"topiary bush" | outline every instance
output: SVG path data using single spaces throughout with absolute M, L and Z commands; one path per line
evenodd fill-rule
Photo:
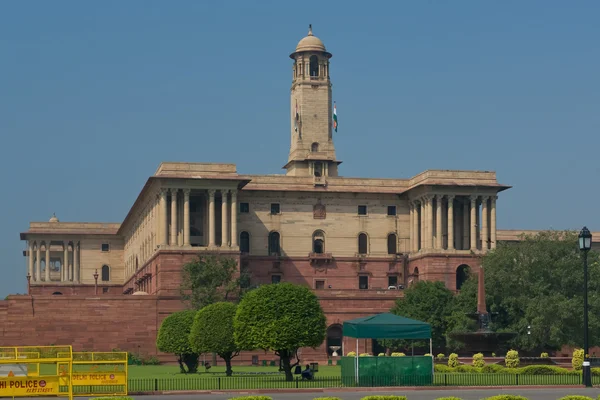
M 192 348 L 189 341 L 189 336 L 196 312 L 195 310 L 187 310 L 176 312 L 166 317 L 161 324 L 157 337 L 156 345 L 159 351 L 176 355 L 182 373 L 196 373 L 199 362 L 199 354 L 195 352 Z M 185 364 L 187 371 L 184 367 Z
M 511 350 L 507 352 L 505 359 L 505 364 L 507 368 L 517 368 L 519 365 L 520 360 L 519 359 L 518 351 L 514 350 Z
M 558 399 L 561 400 L 595 400 L 592 398 L 587 396 L 579 395 L 568 395 Z
M 378 356 L 380 357 L 385 356 L 385 353 L 379 353 Z
M 451 397 L 441 397 L 434 400 L 462 400 L 461 398 L 455 397 L 449 396 Z
M 445 357 L 446 356 L 442 353 L 440 353 L 435 357 L 439 360 L 443 360 Z
M 528 400 L 526 397 L 517 395 L 495 395 L 482 400 Z
M 503 366 L 496 364 L 488 364 L 481 368 L 481 372 L 486 374 L 493 373 L 506 373 L 506 368 Z
M 434 367 L 434 372 L 443 373 L 450 373 L 454 372 L 454 369 L 446 365 L 442 364 L 435 364 Z
M 460 363 L 458 359 L 458 355 L 455 353 L 451 353 L 448 360 L 448 366 L 452 368 L 454 368 L 458 367 Z
M 584 359 L 584 350 L 582 349 L 577 349 L 573 351 L 572 362 L 572 366 L 574 370 L 578 371 L 582 370 L 582 367 Z
M 366 353 L 362 353 L 358 356 L 363 357 L 370 356 L 370 354 Z
M 401 357 L 405 356 L 405 353 L 399 352 L 394 352 L 390 355 L 393 357 Z
M 472 365 L 477 368 L 482 368 L 485 366 L 485 362 L 484 357 L 482 353 L 478 353 L 473 356 Z
M 336 397 L 319 397 L 317 398 L 312 399 L 314 400 L 341 400 L 340 398 Z
M 367 396 L 362 398 L 361 400 L 407 400 L 407 397 L 405 396 L 384 395 L 383 395 L 374 395 L 370 396 Z
M 349 352 L 348 352 L 346 356 L 351 357 L 356 357 L 356 352 L 352 351 L 351 351 Z
M 542 358 L 549 358 L 549 354 L 546 352 L 542 352 L 540 356 Z
M 242 396 L 240 397 L 235 397 L 228 399 L 231 400 L 274 400 L 270 397 L 266 396 Z

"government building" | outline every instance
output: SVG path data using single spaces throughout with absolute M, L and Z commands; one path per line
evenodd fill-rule
M 28 296 L 15 295 L 0 303 L 0 318 L 7 322 L 0 336 L 0 345 L 73 344 L 75 350 L 109 351 L 116 348 L 169 359 L 155 350 L 156 333 L 162 320 L 170 313 L 184 308 L 179 297 L 182 266 L 201 253 L 216 253 L 236 259 L 241 269 L 249 271 L 253 285 L 288 282 L 310 286 L 319 298 L 328 320 L 327 339 L 319 349 L 302 349 L 303 360 L 325 361 L 332 352 L 330 346 L 341 345 L 341 324 L 346 320 L 389 310 L 397 298 L 402 297 L 404 288 L 419 280 L 441 280 L 450 290 L 458 290 L 469 270 L 478 271 L 480 257 L 502 241 L 518 241 L 521 231 L 497 231 L 496 212 L 500 194 L 511 187 L 498 182 L 494 171 L 427 170 L 413 177 L 393 179 L 346 178 L 336 153 L 333 135 L 335 124 L 330 67 L 332 55 L 310 29 L 291 54 L 290 149 L 284 173 L 277 175 L 247 175 L 231 164 L 187 163 L 162 163 L 148 179 L 122 223 L 62 222 L 55 215 L 47 222 L 32 222 L 20 238 L 26 242 Z M 237 359 L 245 363 L 275 359 L 271 353 L 254 352 Z M 363 341 L 361 351 L 373 352 L 371 341 Z

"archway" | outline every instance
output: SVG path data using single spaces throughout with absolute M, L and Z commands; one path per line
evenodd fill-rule
M 325 236 L 323 231 L 319 230 L 318 230 L 313 233 L 312 242 L 313 240 L 313 252 L 317 254 L 323 254 L 325 250 Z
M 470 268 L 467 264 L 462 264 L 457 268 L 456 273 L 456 290 L 460 290 L 462 286 L 469 277 L 470 275 Z
M 330 346 L 340 346 L 340 349 L 337 350 L 338 355 L 343 355 L 343 333 L 342 326 L 338 324 L 333 324 L 327 328 L 327 337 L 326 341 L 327 353 L 331 357 L 333 353 L 333 350 L 331 350 Z

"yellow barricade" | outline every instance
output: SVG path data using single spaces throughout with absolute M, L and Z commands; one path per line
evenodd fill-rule
M 95 396 L 118 395 L 126 396 L 128 393 L 128 354 L 125 352 L 73 352 L 72 370 L 71 379 L 75 396 Z M 67 373 L 67 364 L 59 364 L 58 375 L 64 377 Z
M 72 346 L 28 346 L 26 347 L 0 347 L 0 397 L 25 397 L 48 396 L 60 396 L 67 397 L 72 400 L 73 396 L 72 375 Z M 59 376 L 58 365 L 63 365 L 66 372 L 65 376 Z

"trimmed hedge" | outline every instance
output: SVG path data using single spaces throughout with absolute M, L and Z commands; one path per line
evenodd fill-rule
M 451 397 L 441 397 L 434 400 L 462 400 L 461 398 L 455 397 L 449 396 Z
M 384 395 L 383 395 L 375 395 L 371 396 L 367 396 L 362 398 L 361 400 L 407 400 L 407 397 L 405 396 Z
M 241 396 L 243 397 L 237 397 L 231 398 L 228 400 L 274 400 L 270 397 L 266 396 Z
M 482 400 L 528 400 L 526 397 L 517 395 L 495 395 L 497 396 L 492 396 L 485 399 Z
M 595 400 L 592 398 L 587 396 L 579 395 L 568 395 L 558 399 L 561 400 Z
M 451 353 L 448 360 L 448 367 L 454 368 L 459 366 L 460 363 L 458 359 L 458 355 L 455 353 Z
M 470 365 L 460 365 L 454 368 L 441 364 L 434 364 L 434 371 L 438 373 L 469 373 L 474 374 L 478 373 L 491 374 L 502 374 L 537 375 L 581 375 L 582 371 L 571 370 L 557 366 L 543 365 L 533 365 L 517 368 L 509 368 L 496 364 L 488 364 L 481 368 L 474 367 Z M 592 376 L 600 376 L 600 368 L 591 368 Z
M 312 399 L 314 400 L 341 400 L 340 398 L 336 397 L 321 397 L 317 398 Z

